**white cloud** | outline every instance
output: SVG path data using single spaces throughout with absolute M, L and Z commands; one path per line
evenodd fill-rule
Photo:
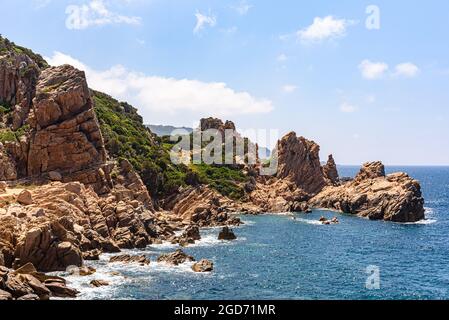
M 340 107 L 340 111 L 346 113 L 352 113 L 356 111 L 357 111 L 358 108 L 357 107 L 346 102 L 343 102 Z
M 389 68 L 388 64 L 387 64 L 383 62 L 373 62 L 369 60 L 364 60 L 360 63 L 359 68 L 360 72 L 361 70 L 362 75 L 365 79 L 372 80 L 382 78 Z
M 286 55 L 283 53 L 279 55 L 278 54 L 277 61 L 282 62 L 287 61 L 288 59 L 287 55 Z
M 365 79 L 372 80 L 379 79 L 385 76 L 389 69 L 389 65 L 384 62 L 373 62 L 369 60 L 364 60 L 359 64 L 359 69 L 362 75 Z M 395 70 L 387 74 L 390 76 L 397 77 L 404 77 L 411 78 L 417 76 L 421 70 L 416 65 L 410 62 L 404 62 L 406 63 L 401 63 L 395 66 Z
M 252 7 L 254 6 L 249 4 L 245 1 L 242 1 L 239 5 L 231 7 L 239 14 L 242 15 L 246 15 Z
M 205 15 L 197 11 L 195 15 L 197 21 L 195 27 L 193 31 L 196 35 L 198 33 L 207 25 L 213 27 L 216 25 L 217 21 L 216 17 L 212 15 Z
M 88 28 L 92 26 L 99 26 L 111 24 L 122 24 L 137 25 L 141 24 L 141 18 L 134 16 L 126 16 L 110 11 L 103 0 L 90 0 L 87 4 L 77 5 L 70 5 L 66 7 L 66 11 L 67 16 L 66 23 L 66 27 L 71 30 L 80 30 Z
M 298 87 L 294 85 L 289 84 L 282 86 L 282 91 L 286 93 L 291 93 L 297 90 Z
M 59 52 L 55 52 L 52 57 L 45 59 L 52 65 L 70 64 L 86 72 L 87 79 L 90 87 L 97 90 L 105 92 L 118 99 L 126 101 L 138 107 L 145 119 L 151 119 L 154 114 L 171 115 L 187 113 L 191 116 L 207 116 L 212 115 L 222 117 L 248 114 L 267 113 L 273 111 L 273 106 L 271 100 L 257 98 L 246 92 L 238 92 L 221 82 L 204 82 L 196 80 L 168 78 L 157 76 L 151 76 L 128 70 L 122 66 L 118 65 L 104 71 L 95 70 L 74 58 Z
M 320 41 L 342 37 L 346 35 L 347 27 L 355 23 L 354 21 L 343 19 L 337 19 L 332 16 L 327 16 L 323 18 L 319 17 L 315 17 L 313 23 L 309 26 L 296 32 L 297 36 L 301 41 L 306 42 L 313 42 Z
M 403 63 L 396 65 L 394 75 L 399 76 L 401 76 L 410 78 L 414 77 L 418 74 L 420 70 L 419 69 L 415 64 L 408 62 L 404 63 Z

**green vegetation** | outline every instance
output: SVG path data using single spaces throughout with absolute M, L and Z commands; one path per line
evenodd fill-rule
M 137 109 L 126 103 L 120 102 L 101 92 L 93 91 L 96 112 L 109 154 L 117 158 L 128 159 L 140 175 L 152 195 L 156 197 L 172 193 L 181 186 L 201 184 L 208 184 L 224 195 L 237 199 L 244 197 L 244 190 L 242 186 L 247 179 L 239 169 L 226 166 L 192 165 L 188 166 L 182 165 L 176 165 L 171 162 L 169 153 L 175 142 L 171 142 L 168 137 L 159 138 L 152 134 L 150 130 L 144 126 L 142 117 L 138 115 Z
M 8 104 L 7 103 L 4 103 L 0 104 L 0 116 L 10 113 L 12 111 L 12 107 Z
M 0 142 L 3 143 L 7 142 L 16 141 L 17 139 L 15 134 L 12 130 L 8 129 L 4 129 L 0 131 Z
M 227 166 L 223 166 L 200 164 L 202 165 L 192 165 L 191 168 L 199 177 L 199 181 L 203 184 L 208 184 L 222 194 L 227 196 L 234 200 L 238 200 L 244 197 L 245 193 L 243 185 L 248 181 L 248 177 L 244 175 L 240 169 Z
M 6 129 L 1 129 L 0 132 L 0 141 L 1 143 L 19 141 L 20 137 L 21 137 L 26 134 L 30 130 L 30 126 L 28 124 L 19 128 L 18 130 L 14 131 L 8 128 Z
M 35 53 L 29 49 L 16 45 L 15 43 L 10 41 L 6 38 L 2 37 L 0 33 L 0 55 L 7 52 L 14 52 L 18 54 L 25 54 L 33 60 L 39 67 L 39 68 L 44 69 L 48 67 L 49 66 L 47 62 L 45 61 L 41 55 Z
M 95 109 L 105 141 L 106 147 L 110 154 L 118 159 L 122 158 L 128 159 L 141 176 L 144 182 L 154 197 L 173 192 L 181 186 L 186 185 L 186 179 L 189 169 L 185 166 L 176 166 L 171 163 L 169 153 L 162 145 L 160 140 L 156 137 L 144 126 L 142 117 L 138 115 L 137 110 L 127 103 L 120 102 L 105 94 L 93 90 L 93 95 L 95 103 Z

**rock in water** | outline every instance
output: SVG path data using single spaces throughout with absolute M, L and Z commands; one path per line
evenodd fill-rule
M 195 261 L 195 260 L 192 256 L 188 255 L 181 250 L 179 249 L 174 252 L 169 254 L 164 254 L 160 256 L 157 260 L 159 262 L 164 262 L 173 265 L 177 266 L 178 265 L 187 262 Z
M 126 264 L 133 263 L 137 263 L 142 265 L 146 265 L 150 264 L 150 260 L 146 258 L 147 257 L 143 255 L 139 256 L 132 256 L 128 255 L 124 254 L 126 255 L 122 255 L 111 257 L 109 262 L 114 263 L 128 263 Z
M 383 220 L 397 222 L 415 222 L 424 219 L 424 203 L 419 182 L 411 178 L 406 173 L 396 173 L 385 176 L 384 166 L 379 162 L 365 163 L 364 165 L 354 180 L 343 185 L 335 187 L 331 186 L 327 187 L 320 193 L 309 201 L 310 206 L 318 208 L 326 208 L 340 211 L 346 213 L 354 214 L 374 220 Z
M 218 236 L 218 240 L 226 240 L 231 241 L 237 239 L 237 238 L 233 231 L 228 227 L 224 227 L 220 232 Z
M 67 298 L 75 298 L 79 292 L 79 291 L 67 287 L 63 284 L 58 282 L 50 282 L 45 284 L 46 287 L 51 291 L 51 295 L 54 297 Z
M 97 249 L 89 251 L 83 253 L 83 258 L 84 260 L 93 261 L 98 261 L 100 259 L 101 251 Z
M 91 286 L 95 287 L 99 288 L 97 287 L 109 286 L 109 283 L 107 281 L 101 280 L 92 280 L 90 283 Z
M 209 272 L 213 271 L 213 263 L 210 261 L 206 259 L 203 259 L 193 265 L 192 268 L 193 271 L 201 273 L 205 272 Z

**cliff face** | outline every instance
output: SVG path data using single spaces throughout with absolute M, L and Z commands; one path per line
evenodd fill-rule
M 424 219 L 424 200 L 422 196 L 419 182 L 411 178 L 406 173 L 397 173 L 386 176 L 384 165 L 380 162 L 365 163 L 353 181 L 343 184 L 339 181 L 338 171 L 334 159 L 330 155 L 327 164 L 321 167 L 319 156 L 319 145 L 302 137 L 298 138 L 295 133 L 289 133 L 278 142 L 278 172 L 275 178 L 265 179 L 259 178 L 254 189 L 249 196 L 249 200 L 256 205 L 255 212 L 267 212 L 306 211 L 311 207 L 331 209 L 364 217 L 374 220 L 384 220 L 398 222 L 413 222 Z
M 128 161 L 108 161 L 104 142 L 94 108 L 94 103 L 83 72 L 70 66 L 50 67 L 40 70 L 37 64 L 23 53 L 18 53 L 11 49 L 3 52 L 0 62 L 0 102 L 8 107 L 2 119 L 0 131 L 3 142 L 0 146 L 0 180 L 9 180 L 9 184 L 2 182 L 0 190 L 0 254 L 4 265 L 15 268 L 31 263 L 42 271 L 64 270 L 69 265 L 81 265 L 85 254 L 93 250 L 116 252 L 123 248 L 143 247 L 151 243 L 153 238 L 160 235 L 153 229 L 156 219 L 151 198 L 141 179 Z M 28 67 L 34 72 L 23 72 Z
M 319 154 L 320 147 L 314 142 L 301 137 L 297 137 L 295 132 L 291 132 L 282 138 L 278 144 L 278 167 L 277 178 L 282 179 L 288 179 L 296 183 L 298 188 L 311 195 L 318 193 L 326 184 L 320 163 Z
M 382 163 L 367 163 L 352 182 L 340 185 L 335 160 L 330 156 L 326 165 L 322 167 L 319 158 L 319 145 L 291 132 L 280 140 L 278 147 L 279 170 L 274 177 L 260 177 L 255 172 L 255 166 L 219 167 L 200 165 L 190 167 L 174 166 L 170 161 L 168 152 L 162 146 L 162 141 L 155 138 L 142 124 L 142 119 L 134 108 L 98 92 L 91 92 L 88 88 L 84 73 L 70 66 L 49 67 L 35 55 L 27 50 L 5 45 L 0 37 L 0 265 L 19 267 L 31 262 L 41 271 L 63 270 L 70 264 L 81 265 L 84 257 L 94 256 L 99 252 L 116 252 L 123 248 L 140 248 L 159 240 L 180 241 L 175 234 L 189 224 L 204 226 L 239 222 L 227 216 L 227 212 L 270 212 L 305 211 L 310 206 L 329 208 L 376 219 L 404 222 L 416 221 L 424 217 L 423 201 L 419 183 L 402 173 L 386 176 Z M 234 123 L 208 118 L 201 121 L 200 129 L 234 130 L 235 138 L 243 139 L 236 131 Z M 157 198 L 162 198 L 163 207 L 170 212 L 156 212 L 148 190 Z M 231 195 L 239 190 L 239 201 L 232 201 L 222 195 L 226 192 Z
M 42 72 L 39 78 L 35 97 L 33 101 L 33 113 L 30 120 L 33 129 L 30 135 L 30 143 L 27 170 L 29 177 L 52 171 L 58 171 L 63 174 L 71 173 L 102 164 L 106 163 L 106 154 L 100 128 L 93 109 L 93 104 L 87 84 L 84 73 L 68 65 L 59 67 L 48 68 Z

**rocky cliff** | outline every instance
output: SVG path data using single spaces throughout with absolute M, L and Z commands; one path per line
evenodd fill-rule
M 128 161 L 124 160 L 118 163 L 113 159 L 108 160 L 104 142 L 94 108 L 94 103 L 83 72 L 69 66 L 41 68 L 26 54 L 12 50 L 3 50 L 0 66 L 0 102 L 9 107 L 2 120 L 2 135 L 0 180 L 5 180 L 0 189 L 0 255 L 5 266 L 18 268 L 30 262 L 41 271 L 63 270 L 70 265 L 80 266 L 83 262 L 83 256 L 94 250 L 101 252 L 115 252 L 123 248 L 145 247 L 160 235 L 154 228 L 157 223 L 151 198 L 145 186 Z
M 276 177 L 279 179 L 288 179 L 296 183 L 298 188 L 311 195 L 318 193 L 326 184 L 321 165 L 319 155 L 320 148 L 318 144 L 303 137 L 297 137 L 296 133 L 292 132 L 282 138 L 278 143 L 277 151 L 278 153 L 278 171 Z
M 365 164 L 354 180 L 347 183 L 340 182 L 334 158 L 330 155 L 326 165 L 321 167 L 318 144 L 290 132 L 279 141 L 277 149 L 279 169 L 275 176 L 267 177 L 258 175 L 256 168 L 261 165 L 216 165 L 197 164 L 189 166 L 171 164 L 166 141 L 155 137 L 144 125 L 136 109 L 126 103 L 121 103 L 104 94 L 89 90 L 84 73 L 70 66 L 49 67 L 41 57 L 0 37 L 0 266 L 17 269 L 23 267 L 40 279 L 45 279 L 36 272 L 65 270 L 69 265 L 82 266 L 84 259 L 93 259 L 103 252 L 117 252 L 122 249 L 139 248 L 166 240 L 186 246 L 199 238 L 198 227 L 227 225 L 241 223 L 229 213 L 256 213 L 298 211 L 309 211 L 309 206 L 327 208 L 370 218 L 401 222 L 413 222 L 424 218 L 423 200 L 419 183 L 402 172 L 386 176 L 383 165 L 378 162 Z M 0 281 L 0 296 L 14 293 L 14 298 L 36 294 L 44 297 L 67 288 L 59 288 L 52 279 L 46 288 L 38 286 L 34 278 L 18 276 L 13 271 L 2 268 L 0 280 L 11 278 L 9 286 Z M 236 139 L 241 139 L 247 148 L 252 143 L 237 133 L 233 122 L 209 118 L 201 120 L 200 129 L 233 130 Z M 39 290 L 18 290 L 34 284 Z
M 384 167 L 381 162 L 365 163 L 353 181 L 347 183 L 340 186 L 328 186 L 321 192 L 309 201 L 309 204 L 314 207 L 331 209 L 368 218 L 374 220 L 382 220 L 398 222 L 414 222 L 424 219 L 424 200 L 422 196 L 419 182 L 411 178 L 406 173 L 398 173 L 386 175 Z
M 289 133 L 278 142 L 278 171 L 276 177 L 268 178 L 258 177 L 257 182 L 249 196 L 249 200 L 255 205 L 253 213 L 265 212 L 307 211 L 310 207 L 331 209 L 364 217 L 374 220 L 382 220 L 398 222 L 414 222 L 424 219 L 424 203 L 419 182 L 411 178 L 406 173 L 397 173 L 385 176 L 385 166 L 380 162 L 365 163 L 354 180 L 347 183 L 340 182 L 336 164 L 331 154 L 326 164 L 321 167 L 319 156 L 319 145 L 302 137 L 297 137 L 295 133 Z

